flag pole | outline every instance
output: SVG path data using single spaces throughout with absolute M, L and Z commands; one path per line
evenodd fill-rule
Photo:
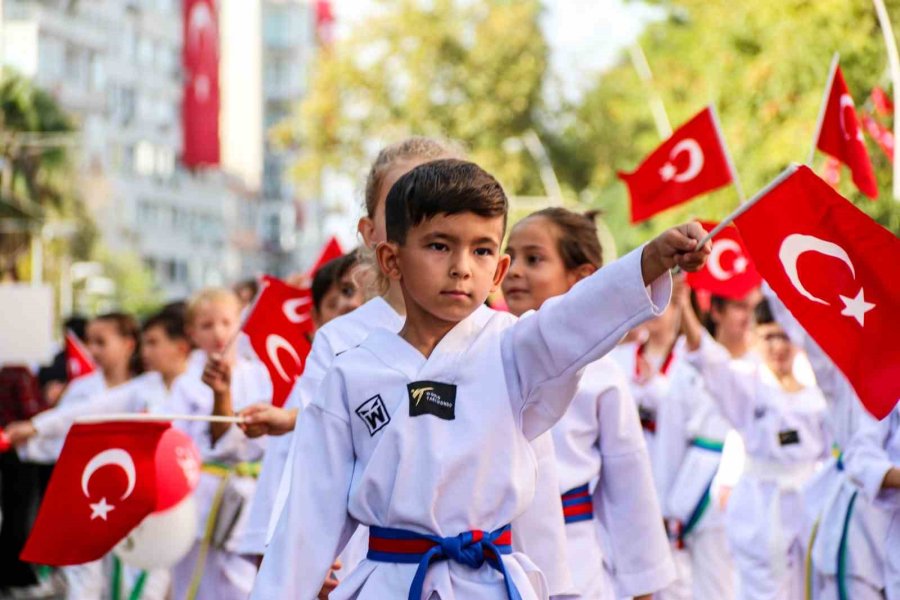
M 645 54 L 639 42 L 636 42 L 629 47 L 629 54 L 634 68 L 645 87 L 647 92 L 648 100 L 657 131 L 661 139 L 665 139 L 671 136 L 673 132 L 663 101 L 654 84 L 654 78 Z
M 244 422 L 244 418 L 240 416 L 199 415 L 177 414 L 124 413 L 116 414 L 84 416 L 76 418 L 74 423 L 85 424 L 90 424 L 116 421 L 139 422 L 148 422 L 171 421 L 177 420 L 182 421 L 198 421 L 214 423 L 220 423 L 239 424 Z
M 697 245 L 698 249 L 703 246 L 728 226 L 732 224 L 734 220 L 743 214 L 764 196 L 790 176 L 800 167 L 796 164 L 792 164 L 756 194 L 749 200 L 741 205 L 734 211 L 726 217 L 701 240 Z
M 264 279 L 260 278 L 259 288 L 242 319 L 239 327 L 236 332 L 228 342 L 223 350 L 222 355 L 227 355 L 243 330 L 244 327 L 255 309 L 260 298 L 267 284 Z
M 817 119 L 817 123 L 811 149 L 806 164 L 811 167 L 815 155 L 829 97 L 833 84 L 834 77 L 839 63 L 839 53 L 835 52 L 832 59 L 822 101 Z
M 710 103 L 710 108 L 715 130 L 719 143 L 723 149 L 727 164 L 732 176 L 732 182 L 738 195 L 740 203 L 743 204 L 746 200 L 741 182 L 722 132 L 715 105 Z
M 889 16 L 883 0 L 873 0 L 878 20 L 884 37 L 891 76 L 894 97 L 900 92 L 900 56 Z M 900 201 L 900 160 L 894 160 L 892 167 L 892 194 L 895 201 Z M 900 139 L 900 107 L 895 101 L 894 106 L 894 140 Z

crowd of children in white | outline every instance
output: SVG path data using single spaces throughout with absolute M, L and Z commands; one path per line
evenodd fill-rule
M 702 267 L 710 251 L 696 222 L 674 228 L 605 266 L 593 218 L 556 207 L 535 212 L 507 230 L 507 201 L 501 186 L 450 142 L 414 137 L 381 150 L 367 180 L 360 249 L 325 265 L 312 282 L 316 331 L 304 371 L 283 408 L 272 406 L 270 377 L 245 340 L 232 345 L 248 300 L 226 289 L 202 289 L 181 310 L 171 306 L 141 324 L 123 313 L 98 316 L 87 324 L 86 343 L 98 370 L 70 382 L 55 407 L 5 427 L 21 461 L 54 463 L 70 425 L 82 415 L 134 412 L 243 416 L 243 424 L 175 422 L 193 438 L 205 461 L 195 497 L 199 527 L 192 549 L 169 569 L 145 572 L 121 563 L 113 553 L 97 562 L 63 568 L 69 599 L 87 600 L 113 598 L 195 600 L 354 599 L 563 599 L 900 599 L 900 411 L 876 422 L 864 411 L 848 382 L 764 285 L 731 297 L 713 295 L 704 312 L 679 274 Z

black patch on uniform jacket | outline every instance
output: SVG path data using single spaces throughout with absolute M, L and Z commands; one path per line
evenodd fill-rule
M 796 444 L 800 443 L 799 431 L 792 429 L 782 431 L 778 433 L 780 445 L 784 446 L 789 445 Z
M 390 417 L 386 407 L 380 395 L 376 395 L 366 401 L 355 410 L 356 414 L 361 418 L 366 425 L 371 437 L 390 422 Z
M 429 414 L 445 420 L 455 420 L 455 408 L 457 385 L 430 381 L 419 381 L 408 384 L 409 404 L 409 413 L 411 417 Z

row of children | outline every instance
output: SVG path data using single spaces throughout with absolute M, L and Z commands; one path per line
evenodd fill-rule
M 507 203 L 501 187 L 451 143 L 415 138 L 384 149 L 371 169 L 359 234 L 381 276 L 364 282 L 370 301 L 318 329 L 304 372 L 284 409 L 275 408 L 251 386 L 240 387 L 236 367 L 219 358 L 237 325 L 211 315 L 209 343 L 197 336 L 197 305 L 193 303 L 189 329 L 207 359 L 193 373 L 208 384 L 188 411 L 244 416 L 243 436 L 235 428 L 202 426 L 192 432 L 209 461 L 231 466 L 230 479 L 241 479 L 238 465 L 261 455 L 256 439 L 270 435 L 254 497 L 243 492 L 242 534 L 215 548 L 202 539 L 174 573 L 174 597 L 245 597 L 255 574 L 243 557 L 265 555 L 252 592 L 253 598 L 622 598 L 734 598 L 733 553 L 741 598 L 800 598 L 805 583 L 822 598 L 893 597 L 900 588 L 886 573 L 884 539 L 891 516 L 875 503 L 896 500 L 897 420 L 866 426 L 852 389 L 772 299 L 756 307 L 753 297 L 712 299 L 713 340 L 700 325 L 687 292 L 677 279 L 671 305 L 669 267 L 696 269 L 709 253 L 698 225 L 677 227 L 605 268 L 592 219 L 561 209 L 541 210 L 515 225 L 503 250 Z M 744 439 L 748 462 L 722 516 L 715 483 L 724 439 L 732 428 Z M 786 331 L 807 350 L 822 392 L 800 366 Z M 200 486 L 207 513 L 221 488 L 220 470 Z M 488 295 L 501 287 L 511 315 L 484 307 Z M 814 474 L 834 441 L 848 449 L 842 460 L 834 459 Z M 36 418 L 25 451 L 45 436 Z
M 23 461 L 52 464 L 58 458 L 67 431 L 77 418 L 93 415 L 136 412 L 205 415 L 239 409 L 271 400 L 271 383 L 263 364 L 247 355 L 249 349 L 238 336 L 243 304 L 235 293 L 225 289 L 203 289 L 184 306 L 177 303 L 139 323 L 133 316 L 120 313 L 103 314 L 88 321 L 84 341 L 97 370 L 69 382 L 56 406 L 26 421 L 11 424 L 5 429 Z M 93 563 L 63 568 L 68 598 L 78 600 L 116 598 L 247 598 L 255 576 L 257 563 L 237 550 L 245 535 L 245 506 L 252 499 L 266 440 L 248 438 L 238 428 L 226 425 L 176 421 L 196 442 L 204 462 L 194 500 L 197 508 L 197 539 L 188 553 L 173 568 L 146 572 L 121 563 L 114 553 Z M 358 262 L 357 254 L 348 254 L 323 266 L 311 281 L 314 319 L 320 325 L 361 305 L 362 295 L 352 276 Z

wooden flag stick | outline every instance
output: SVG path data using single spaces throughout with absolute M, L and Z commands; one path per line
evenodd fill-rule
M 810 153 L 806 164 L 811 167 L 816 151 L 827 106 L 830 93 L 833 86 L 833 82 L 839 61 L 839 53 L 835 52 L 832 59 L 822 101 L 817 119 L 817 123 Z
M 214 423 L 220 423 L 239 424 L 244 422 L 244 418 L 239 416 L 228 417 L 224 416 L 204 415 L 170 414 L 132 413 L 113 413 L 113 414 L 85 416 L 76 418 L 75 422 L 80 424 L 109 422 L 114 421 L 141 422 L 147 422 L 170 421 L 176 420 L 185 421 L 198 421 Z

